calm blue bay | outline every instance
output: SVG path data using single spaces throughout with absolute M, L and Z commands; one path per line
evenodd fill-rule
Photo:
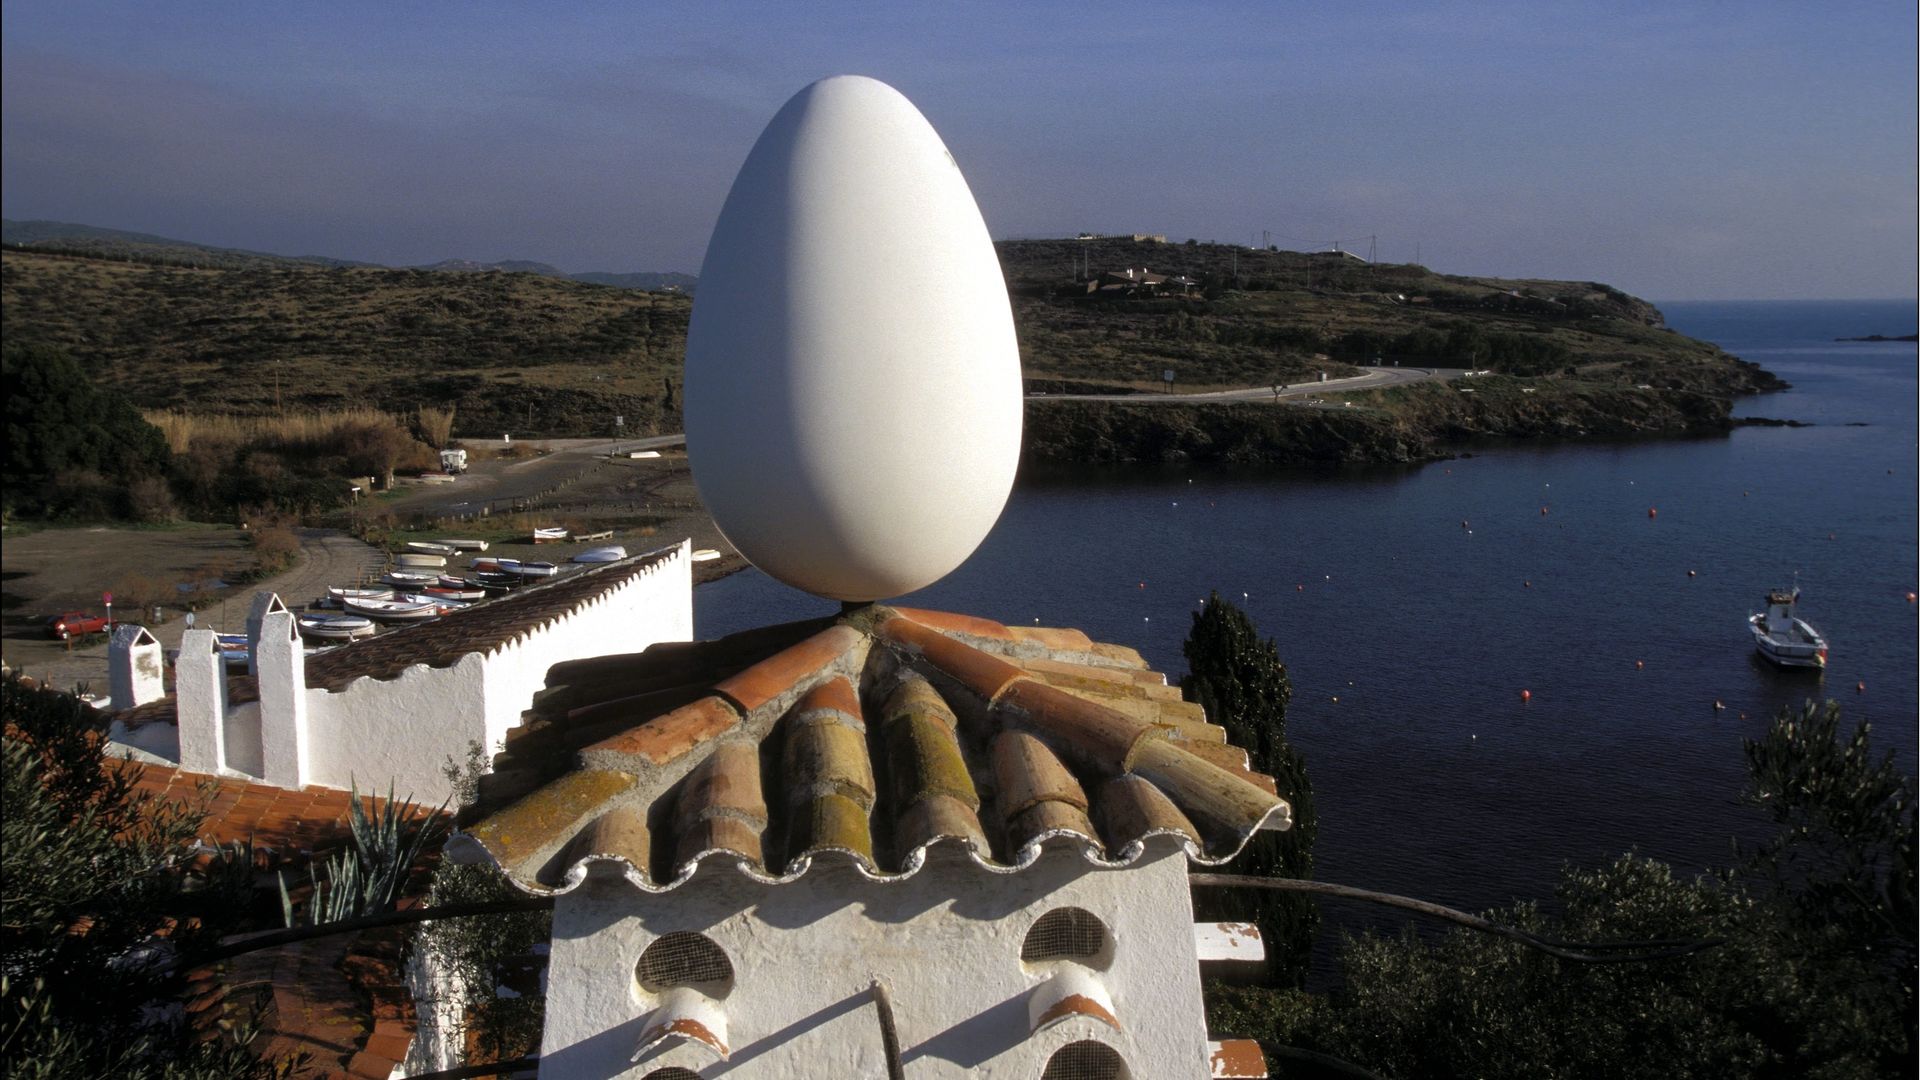
M 1740 745 L 1782 707 L 1834 697 L 1912 772 L 1916 738 L 1916 549 L 1916 357 L 1912 343 L 1835 343 L 1835 337 L 1913 332 L 1913 302 L 1664 304 L 1670 325 L 1759 363 L 1793 384 L 1793 390 L 1740 400 L 1738 414 L 1802 420 L 1811 428 L 1742 427 L 1726 437 L 1599 444 L 1502 444 L 1430 466 L 1316 473 L 1161 470 L 1022 482 L 990 538 L 962 569 L 906 602 L 1020 623 L 1070 626 L 1139 648 L 1154 666 L 1176 676 L 1186 668 L 1179 649 L 1199 600 L 1215 588 L 1247 609 L 1287 662 L 1295 689 L 1288 734 L 1307 757 L 1319 809 L 1318 877 L 1476 909 L 1549 894 L 1564 863 L 1593 865 L 1632 848 L 1692 870 L 1726 864 L 1734 835 L 1757 835 L 1758 816 L 1736 802 L 1745 777 Z M 1780 673 L 1754 658 L 1744 621 L 1769 588 L 1797 577 L 1804 614 L 1832 643 L 1825 677 Z M 833 610 L 750 569 L 696 590 L 696 630 L 706 637 Z

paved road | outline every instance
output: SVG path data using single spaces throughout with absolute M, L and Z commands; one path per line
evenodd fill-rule
M 425 483 L 387 504 L 395 512 L 456 514 L 481 507 L 491 501 L 533 497 L 584 471 L 597 460 L 616 453 L 683 447 L 685 434 L 677 433 L 636 439 L 568 438 L 525 440 L 520 444 L 548 452 L 517 459 L 496 456 L 508 443 L 504 440 L 461 440 L 474 454 L 470 471 L 449 483 Z M 1277 391 L 1272 387 L 1254 387 L 1185 394 L 1144 393 L 1125 395 L 1029 394 L 1028 401 L 1109 401 L 1148 405 L 1281 401 L 1306 406 L 1341 392 L 1456 378 L 1464 374 L 1462 369 L 1395 367 L 1367 367 L 1362 375 L 1296 384 Z
M 524 440 L 519 444 L 550 452 L 517 459 L 497 457 L 498 451 L 509 445 L 503 440 L 461 439 L 472 459 L 469 471 L 449 483 L 423 483 L 387 505 L 396 512 L 429 512 L 458 513 L 494 500 L 532 497 L 579 473 L 598 459 L 616 453 L 673 448 L 684 445 L 685 435 L 677 433 L 637 439 L 571 438 Z
M 1394 367 L 1366 367 L 1363 375 L 1292 384 L 1276 391 L 1273 387 L 1256 387 L 1186 394 L 1163 394 L 1150 392 L 1108 395 L 1060 394 L 1028 394 L 1028 401 L 1068 400 L 1073 401 L 1108 401 L 1138 404 L 1196 404 L 1278 400 L 1300 403 L 1342 391 L 1374 389 L 1423 381 L 1455 379 L 1465 374 L 1465 369 Z

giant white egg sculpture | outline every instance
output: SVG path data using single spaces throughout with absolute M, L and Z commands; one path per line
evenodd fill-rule
M 687 342 L 684 407 L 688 451 L 700 495 L 722 533 L 753 564 L 782 582 L 828 598 L 863 602 L 908 593 L 944 577 L 975 550 L 1003 509 L 1017 468 L 1023 388 L 1006 284 L 981 214 L 955 161 L 927 120 L 902 94 L 874 79 L 841 75 L 805 87 L 777 113 L 747 156 L 722 209 L 703 264 Z

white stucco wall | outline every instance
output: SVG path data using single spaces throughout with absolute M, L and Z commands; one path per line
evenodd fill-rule
M 535 693 L 544 687 L 549 668 L 564 660 L 640 651 L 658 642 L 691 640 L 693 630 L 691 546 L 683 540 L 670 558 L 615 591 L 562 618 L 546 631 L 506 644 L 491 657 L 484 672 L 485 740 L 490 750 L 499 747 L 509 729 L 519 724 Z M 464 759 L 464 743 L 457 750 Z
M 417 947 L 410 951 L 405 971 L 409 991 L 415 1006 L 417 1019 L 415 1035 L 403 1065 L 405 1075 L 454 1069 L 466 1063 L 466 988 L 450 965 L 443 964 L 432 949 Z
M 449 759 L 464 763 L 469 742 L 483 739 L 485 703 L 482 673 L 488 660 L 474 653 L 443 670 L 416 664 L 392 680 L 358 679 L 341 692 L 306 689 L 312 784 L 385 796 L 391 786 L 396 797 L 437 807 L 453 790 L 442 771 Z
M 683 540 L 670 560 L 491 652 L 470 654 L 448 668 L 412 667 L 393 680 L 358 679 L 341 691 L 307 690 L 309 745 L 313 765 L 311 783 L 385 794 L 390 780 L 396 796 L 437 806 L 453 789 L 444 772 L 449 760 L 464 765 L 470 743 L 481 742 L 490 754 L 501 746 L 508 730 L 519 724 L 536 691 L 544 687 L 549 668 L 564 660 L 639 651 L 656 642 L 688 640 L 692 633 L 690 546 Z
M 1121 870 L 1093 870 L 1078 857 L 1059 852 L 1017 875 L 994 874 L 947 855 L 904 882 L 875 883 L 844 866 L 816 867 L 796 883 L 759 885 L 720 860 L 709 860 L 695 879 L 665 895 L 646 894 L 620 878 L 594 878 L 556 903 L 540 1076 L 545 1078 L 641 1077 L 669 1064 L 694 1069 L 703 1077 L 884 1076 L 881 1035 L 868 987 L 878 975 L 891 996 L 908 1076 L 1038 1078 L 1053 1050 L 1088 1037 L 1114 1046 L 1135 1078 L 1189 1078 L 1209 1075 L 1185 856 L 1176 849 Z M 727 952 L 735 971 L 735 986 L 723 1003 L 732 1054 L 723 1062 L 689 1042 L 631 1063 L 655 1000 L 639 988 L 634 969 L 646 945 L 667 932 L 702 932 Z M 1109 994 L 1123 1030 L 1080 1016 L 1030 1035 L 1029 996 L 1052 972 L 1021 963 L 1020 948 L 1029 926 L 1045 912 L 1064 905 L 1084 908 L 1105 922 L 1112 942 L 1111 967 L 1095 974 Z

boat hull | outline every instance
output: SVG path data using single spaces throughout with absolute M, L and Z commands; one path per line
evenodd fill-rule
M 1757 615 L 1748 620 L 1757 654 L 1777 666 L 1787 668 L 1820 670 L 1826 667 L 1828 651 L 1826 643 L 1815 634 L 1809 641 L 1798 637 L 1784 641 L 1779 635 L 1768 633 L 1764 626 L 1765 616 Z

